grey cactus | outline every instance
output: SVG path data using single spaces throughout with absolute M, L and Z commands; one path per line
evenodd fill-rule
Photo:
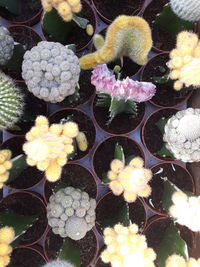
M 83 238 L 86 234 L 95 224 L 95 215 L 96 201 L 90 197 L 86 192 L 82 192 L 80 189 L 76 189 L 72 187 L 66 187 L 65 189 L 61 189 L 55 194 L 50 197 L 49 202 L 47 206 L 47 216 L 49 225 L 51 226 L 54 233 L 59 235 L 64 238 L 69 237 L 74 240 L 79 240 Z
M 14 46 L 14 40 L 10 34 L 10 32 L 5 27 L 1 26 L 0 29 L 0 65 L 5 65 L 11 58 L 13 54 Z
M 55 103 L 63 101 L 66 97 L 75 93 L 76 87 L 78 83 L 80 71 L 79 60 L 72 50 L 69 49 L 65 46 L 59 43 L 53 42 L 41 41 L 34 47 L 29 51 L 24 54 L 24 58 L 22 66 L 22 76 L 26 83 L 29 91 L 33 93 L 35 96 L 48 102 Z
M 24 103 L 23 96 L 20 91 L 15 85 L 13 81 L 7 76 L 4 73 L 0 72 L 0 129 L 8 129 L 13 127 L 15 123 L 19 120 L 23 112 Z
M 55 260 L 48 263 L 43 266 L 44 267 L 75 267 L 75 266 L 68 262 L 63 260 L 58 260 L 60 259 L 56 260 Z

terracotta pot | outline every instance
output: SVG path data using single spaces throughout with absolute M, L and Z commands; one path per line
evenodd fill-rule
M 163 76 L 168 73 L 169 68 L 165 65 L 169 60 L 169 53 L 165 52 L 167 53 L 162 53 L 155 56 L 151 58 L 148 62 L 142 69 L 140 77 L 140 80 L 143 81 L 151 82 L 155 84 L 157 88 L 155 96 L 150 100 L 149 101 L 150 103 L 159 108 L 162 107 L 177 107 L 185 103 L 192 94 L 193 90 L 189 91 L 186 95 L 182 95 L 182 91 L 176 91 L 173 87 L 172 85 L 158 84 L 153 81 L 152 77 L 159 77 Z M 158 63 L 159 59 L 161 61 Z
M 141 130 L 141 137 L 143 144 L 147 150 L 148 150 L 152 157 L 156 158 L 158 160 L 167 161 L 171 162 L 176 160 L 169 157 L 162 157 L 158 155 L 154 154 L 157 152 L 161 149 L 164 143 L 162 134 L 156 124 L 162 117 L 166 117 L 164 118 L 170 117 L 178 112 L 180 110 L 173 108 L 169 107 L 167 108 L 162 108 L 155 111 L 147 118 Z M 149 140 L 153 140 L 152 144 L 149 143 Z M 147 134 L 149 135 L 147 138 Z

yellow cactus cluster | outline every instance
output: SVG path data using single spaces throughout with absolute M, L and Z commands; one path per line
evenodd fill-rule
M 138 234 L 138 226 L 135 224 L 125 227 L 117 223 L 113 228 L 106 228 L 104 231 L 104 240 L 107 247 L 101 254 L 101 258 L 104 263 L 110 263 L 112 267 L 128 267 L 132 266 L 143 267 L 153 267 L 155 266 L 154 262 L 156 258 L 156 254 L 152 248 L 148 248 L 145 236 Z
M 48 12 L 52 10 L 52 8 L 55 8 L 63 19 L 65 21 L 71 21 L 73 17 L 73 13 L 78 13 L 80 12 L 82 8 L 81 1 L 79 0 L 41 0 L 44 11 Z
M 137 196 L 144 197 L 148 197 L 151 193 L 151 188 L 148 184 L 149 180 L 151 180 L 152 176 L 152 173 L 150 169 L 148 169 L 144 168 L 144 163 L 143 159 L 139 157 L 134 157 L 126 167 L 123 162 L 117 159 L 112 160 L 111 165 L 110 164 L 111 169 L 108 173 L 108 177 L 111 181 L 109 184 L 109 186 L 112 191 L 115 195 L 119 195 L 123 193 L 124 199 L 128 202 L 134 202 L 137 198 Z
M 12 247 L 10 245 L 14 239 L 15 237 L 15 233 L 12 227 L 7 227 L 7 226 L 0 229 L 0 267 L 2 267 L 7 266 L 10 262 L 10 256 L 12 251 Z
M 53 124 L 50 126 L 47 118 L 43 116 L 39 116 L 36 118 L 35 125 L 31 129 L 26 135 L 27 142 L 23 145 L 23 149 L 27 157 L 27 163 L 31 166 L 37 166 L 38 169 L 45 172 L 47 180 L 54 182 L 58 180 L 61 176 L 62 168 L 67 162 L 67 156 L 74 151 L 73 142 L 73 138 L 77 137 L 79 133 L 78 125 L 74 122 L 70 121 L 63 124 Z
M 122 15 L 117 17 L 113 22 L 108 28 L 104 45 L 100 49 L 95 52 L 91 54 L 86 55 L 80 58 L 80 65 L 82 69 L 90 69 L 94 67 L 99 64 L 105 64 L 110 62 L 116 59 L 121 57 L 126 56 L 130 58 L 135 62 L 140 65 L 146 64 L 148 54 L 151 49 L 152 45 L 152 41 L 151 30 L 147 22 L 143 18 L 136 16 L 130 16 Z
M 12 167 L 12 165 L 11 158 L 12 154 L 10 150 L 4 149 L 6 150 L 0 150 L 0 188 L 2 188 L 4 183 L 8 180 L 9 176 L 9 171 Z
M 176 48 L 170 52 L 170 60 L 167 64 L 170 70 L 170 79 L 175 80 L 174 85 L 174 89 L 178 91 L 182 89 L 184 85 L 187 87 L 192 86 L 196 87 L 200 87 L 200 41 L 195 33 L 184 31 L 178 34 L 177 39 Z
M 165 267 L 200 267 L 200 258 L 197 260 L 193 258 L 189 258 L 189 260 L 187 261 L 181 256 L 175 254 L 173 255 L 168 257 L 166 261 Z

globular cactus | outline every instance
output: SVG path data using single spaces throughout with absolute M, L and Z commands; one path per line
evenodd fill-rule
M 19 120 L 23 112 L 24 103 L 23 96 L 20 91 L 15 85 L 13 81 L 7 76 L 1 72 L 0 73 L 0 130 L 12 128 Z
M 200 258 L 198 259 L 197 260 L 191 257 L 187 260 L 186 261 L 183 257 L 179 255 L 173 254 L 174 255 L 169 256 L 166 261 L 165 263 L 165 267 L 199 267 L 200 265 Z
M 200 109 L 187 108 L 189 109 L 183 110 L 178 112 L 168 120 L 165 126 L 163 139 L 166 143 L 166 147 L 172 152 L 175 158 L 184 162 L 200 162 Z
M 53 42 L 41 41 L 34 47 L 29 51 L 24 54 L 24 59 L 22 65 L 22 76 L 26 83 L 29 91 L 33 93 L 35 96 L 48 102 L 55 103 L 63 101 L 66 97 L 75 93 L 76 87 L 78 84 L 80 71 L 79 60 L 72 50 L 69 49 L 65 46 L 59 43 Z
M 107 63 L 124 56 L 128 57 L 138 64 L 142 65 L 146 64 L 148 54 L 151 49 L 152 45 L 152 41 L 151 30 L 147 22 L 143 18 L 136 16 L 128 16 L 122 15 L 117 17 L 113 22 L 108 28 L 104 45 L 100 49 L 95 52 L 91 54 L 86 55 L 80 58 L 80 65 L 82 69 L 90 69 L 94 67 L 99 64 Z
M 155 267 L 154 262 L 156 258 L 156 254 L 152 248 L 148 248 L 145 236 L 138 233 L 138 227 L 135 223 L 127 227 L 118 224 L 111 228 L 107 227 L 104 231 L 104 241 L 107 247 L 101 254 L 101 258 L 104 263 L 110 263 L 112 267 L 119 266 L 126 266 L 151 267 Z
M 1 267 L 5 267 L 5 266 L 9 265 L 10 261 L 10 256 L 12 251 L 12 247 L 10 245 L 13 241 L 15 237 L 15 233 L 13 228 L 5 226 L 6 227 L 0 228 L 0 265 Z
M 43 267 L 75 267 L 75 266 L 68 262 L 63 260 L 61 260 L 57 259 L 59 260 L 54 260 L 44 265 Z
M 8 180 L 9 176 L 9 171 L 12 167 L 12 165 L 11 158 L 12 154 L 10 150 L 4 149 L 6 150 L 0 150 L 0 189 L 2 188 L 4 183 Z
M 179 17 L 184 20 L 189 21 L 195 22 L 200 20 L 200 1 L 198 0 L 170 0 L 170 4 L 174 13 Z
M 5 65 L 11 58 L 13 54 L 14 46 L 14 40 L 10 34 L 10 32 L 5 27 L 1 26 L 0 29 L 0 65 Z
M 51 226 L 54 233 L 59 235 L 64 238 L 69 237 L 74 240 L 79 240 L 83 238 L 86 234 L 95 224 L 95 215 L 96 201 L 90 197 L 87 193 L 80 190 L 81 189 L 76 189 L 72 187 L 67 187 L 60 190 L 49 198 L 49 203 L 47 206 L 47 216 L 49 225 Z

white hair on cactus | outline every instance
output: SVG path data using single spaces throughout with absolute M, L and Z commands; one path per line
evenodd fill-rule
M 200 136 L 200 116 L 196 115 L 187 115 L 180 119 L 179 124 L 177 128 L 177 132 L 181 135 L 182 135 L 187 139 L 190 141 L 192 141 L 196 139 Z
M 43 267 L 76 267 L 70 263 L 66 261 L 57 259 L 57 260 L 52 261 L 44 265 Z

